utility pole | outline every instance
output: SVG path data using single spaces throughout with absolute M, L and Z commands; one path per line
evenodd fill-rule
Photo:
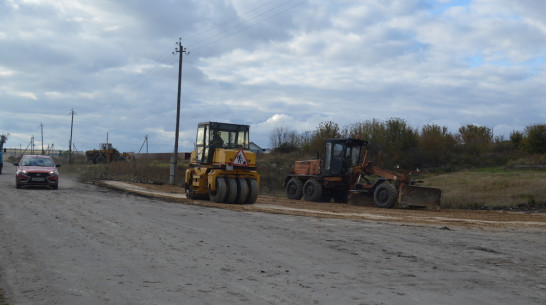
M 145 139 L 140 148 L 138 152 L 139 155 L 141 151 L 145 143 L 146 145 L 146 154 L 148 154 L 148 134 L 147 136 L 146 134 Z
M 178 159 L 178 140 L 179 134 L 180 112 L 180 100 L 181 96 L 182 74 L 182 62 L 183 54 L 185 53 L 189 56 L 190 52 L 186 52 L 186 48 L 183 47 L 181 43 L 181 37 L 176 44 L 177 46 L 173 52 L 173 56 L 175 53 L 179 53 L 179 69 L 178 84 L 177 107 L 176 125 L 174 153 L 171 159 L 170 175 L 169 184 L 173 185 L 175 184 L 177 163 Z
M 44 149 L 43 136 L 43 125 L 44 127 L 43 123 L 40 123 L 41 131 L 41 141 L 42 151 L 42 155 L 46 154 L 45 153 Z
M 67 160 L 67 162 L 69 165 L 71 161 L 72 149 L 72 145 L 73 127 L 73 123 L 75 112 L 73 108 L 70 113 L 71 115 L 71 127 L 70 131 L 69 148 Z

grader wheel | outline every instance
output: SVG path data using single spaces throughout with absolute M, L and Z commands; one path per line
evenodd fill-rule
M 378 186 L 374 192 L 374 200 L 377 207 L 384 208 L 392 208 L 396 203 L 398 195 L 396 188 L 392 184 L 387 182 L 383 182 Z
M 296 178 L 291 178 L 286 185 L 286 190 L 287 198 L 290 199 L 300 200 L 302 198 L 303 194 L 303 182 L 300 180 Z
M 305 200 L 310 201 L 315 201 L 315 202 L 320 200 L 322 196 L 322 187 L 321 185 L 318 181 L 313 179 L 308 179 L 305 183 L 303 187 L 303 195 L 305 199 Z

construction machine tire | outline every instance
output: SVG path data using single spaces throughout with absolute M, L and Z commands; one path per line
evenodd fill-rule
M 303 194 L 303 182 L 300 180 L 296 178 L 291 178 L 288 182 L 286 186 L 286 194 L 288 199 L 292 199 L 299 200 L 302 198 Z
M 383 182 L 375 189 L 374 194 L 374 200 L 377 207 L 382 208 L 391 208 L 395 205 L 397 201 L 398 193 L 396 189 L 393 184 L 387 182 Z
M 320 183 L 317 180 L 313 179 L 308 179 L 303 186 L 303 195 L 305 199 L 305 200 L 310 201 L 315 201 L 315 202 L 320 200 L 322 196 L 322 187 Z
M 121 155 L 120 155 L 116 157 L 114 161 L 126 161 L 126 157 Z
M 226 182 L 224 178 L 219 176 L 216 180 L 216 189 L 215 191 L 211 190 L 209 192 L 209 196 L 210 200 L 216 203 L 220 203 L 223 202 L 226 196 L 227 191 Z
M 194 194 L 191 188 L 191 186 L 186 185 L 185 190 L 185 194 L 187 199 L 194 199 Z
M 105 156 L 101 154 L 98 155 L 94 157 L 96 158 L 93 159 L 93 163 L 96 164 L 103 164 L 107 162 L 107 160 Z
M 236 203 L 242 204 L 246 203 L 249 193 L 249 188 L 247 180 L 244 178 L 238 178 L 236 179 L 237 185 L 237 190 Z
M 252 204 L 256 202 L 258 195 L 259 190 L 258 189 L 258 184 L 256 180 L 254 179 L 248 179 L 249 187 L 249 194 L 247 199 L 246 204 Z
M 190 174 L 190 180 L 189 178 L 190 184 L 185 183 L 185 194 L 187 199 L 194 199 L 194 194 L 193 192 L 191 183 L 193 182 L 193 176 L 194 175 Z
M 232 178 L 226 178 L 227 187 L 227 191 L 226 196 L 224 201 L 227 203 L 235 203 L 235 202 L 237 198 L 237 183 L 236 179 Z

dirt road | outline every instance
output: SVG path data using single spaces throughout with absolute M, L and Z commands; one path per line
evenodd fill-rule
M 221 209 L 132 195 L 62 177 L 59 190 L 31 189 L 15 190 L 12 171 L 7 165 L 0 179 L 0 284 L 11 305 L 22 304 L 542 304 L 546 303 L 546 230 L 539 226 L 482 227 L 450 226 L 417 222 L 390 221 L 379 218 L 346 219 L 277 214 L 240 210 Z M 374 210 L 366 208 L 361 214 Z
M 392 222 L 438 226 L 477 228 L 497 228 L 504 229 L 517 228 L 546 230 L 546 214 L 544 210 L 537 212 L 490 210 L 418 209 L 383 209 L 375 207 L 372 197 L 362 197 L 353 204 L 320 203 L 266 196 L 260 196 L 254 205 L 228 205 L 221 203 L 214 203 L 207 200 L 192 200 L 186 199 L 183 188 L 177 186 L 163 185 L 155 185 L 114 181 L 102 181 L 98 184 L 111 188 L 156 198 L 161 198 L 186 204 L 242 211 L 274 213 L 280 214 L 356 220 L 374 220 L 386 222 Z

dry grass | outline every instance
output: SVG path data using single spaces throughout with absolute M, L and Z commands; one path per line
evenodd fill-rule
M 508 208 L 524 205 L 532 207 L 535 206 L 544 206 L 546 203 L 546 171 L 542 170 L 485 169 L 477 169 L 473 170 L 467 170 L 425 178 L 426 186 L 436 187 L 442 189 L 442 208 Z
M 77 175 L 83 180 L 94 180 L 101 179 L 140 182 L 150 184 L 168 184 L 170 175 L 170 162 L 166 161 L 146 159 L 123 162 L 114 162 L 107 164 L 93 164 L 89 163 L 81 164 L 72 164 L 61 167 L 61 173 L 73 174 Z M 179 161 L 177 165 L 176 181 L 176 185 L 183 186 L 185 171 L 187 167 L 187 163 Z

